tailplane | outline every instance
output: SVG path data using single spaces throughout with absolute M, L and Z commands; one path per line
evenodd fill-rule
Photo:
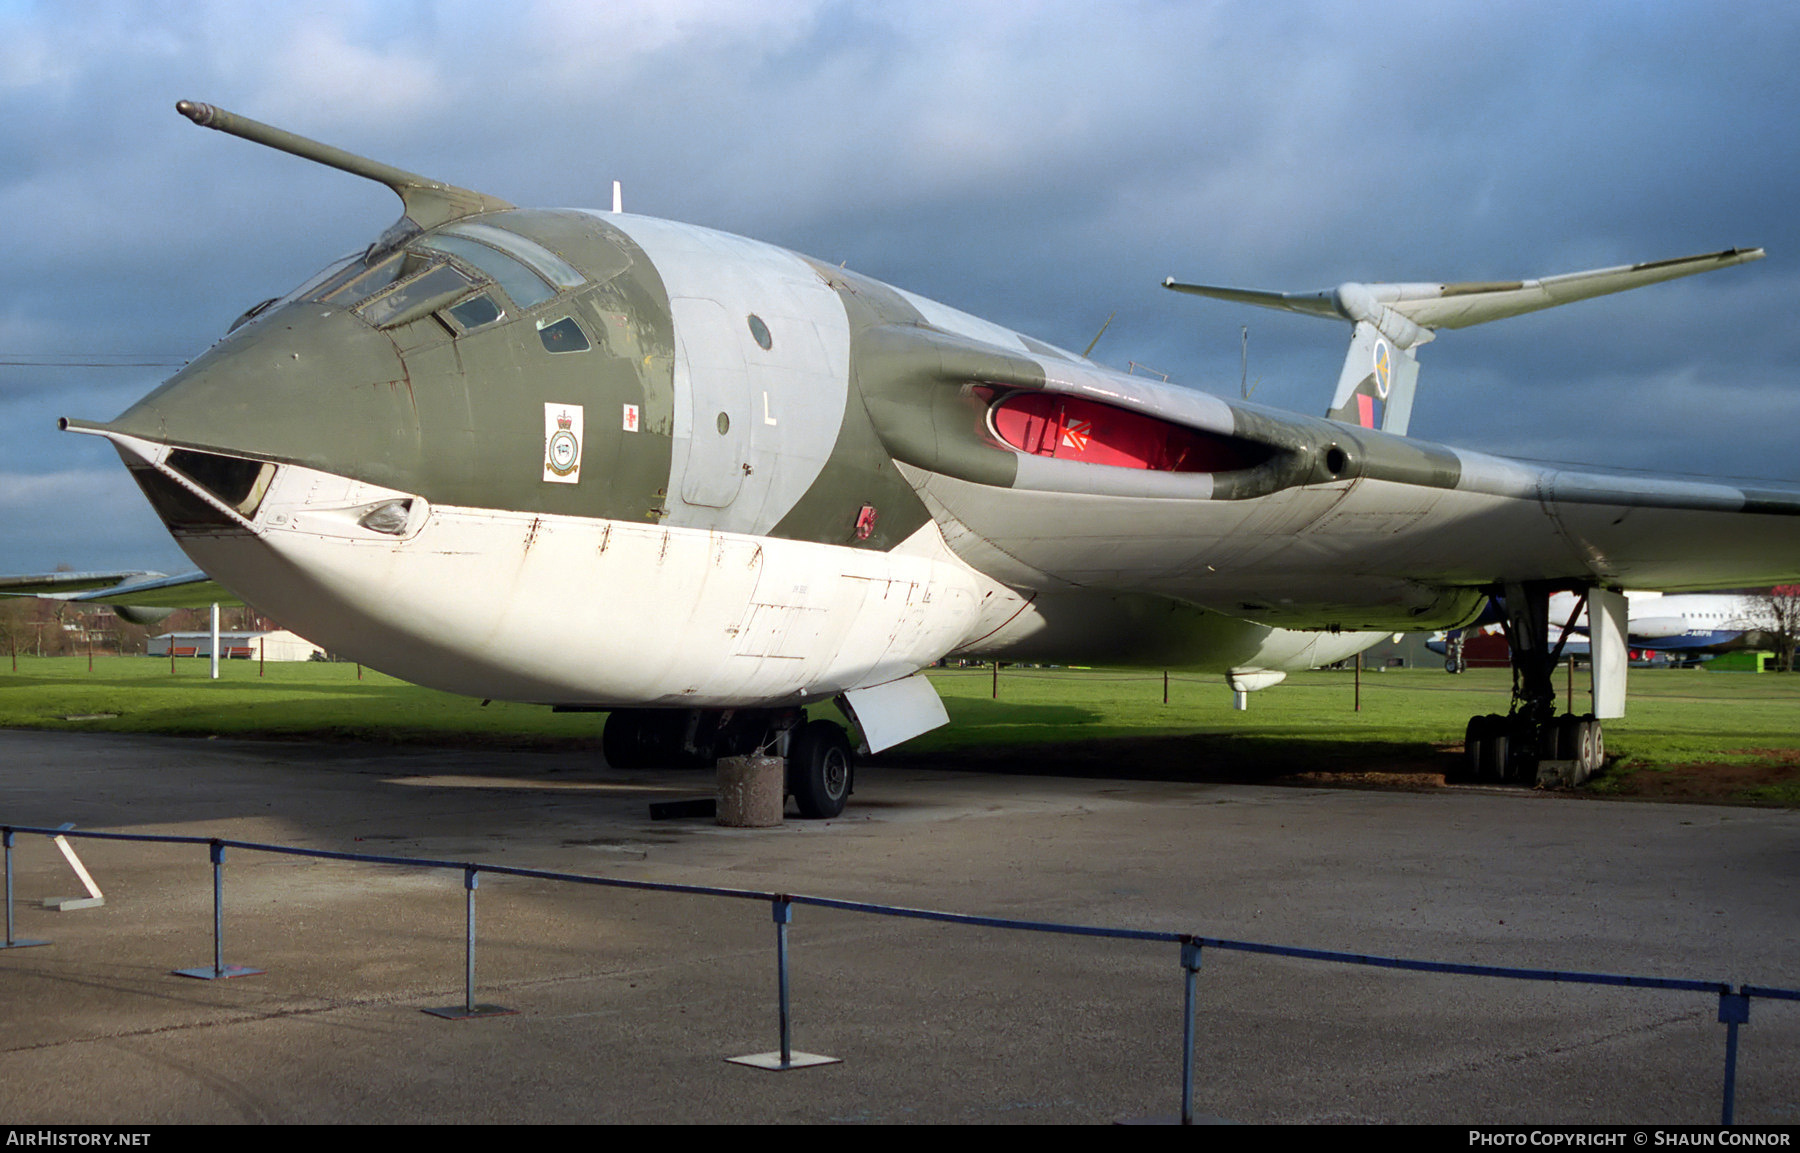
M 1175 291 L 1350 322 L 1354 325 L 1350 345 L 1327 418 L 1403 436 L 1408 428 L 1418 374 L 1416 349 L 1435 338 L 1437 329 L 1460 328 L 1763 258 L 1763 249 L 1733 249 L 1721 252 L 1519 281 L 1452 283 L 1346 283 L 1321 292 L 1291 294 L 1181 283 L 1168 277 L 1163 286 Z

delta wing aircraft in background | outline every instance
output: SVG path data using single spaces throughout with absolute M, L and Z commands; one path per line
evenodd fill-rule
M 404 215 L 365 250 L 335 262 L 290 294 L 251 307 L 221 341 L 115 420 L 63 424 L 109 440 L 202 575 L 314 642 L 406 679 L 458 693 L 609 712 L 603 744 L 615 765 L 773 750 L 787 757 L 789 787 L 805 816 L 836 815 L 852 785 L 853 753 L 845 730 L 803 710 L 835 697 L 877 752 L 947 721 L 923 669 L 947 655 L 1211 670 L 1242 693 L 1354 654 L 1386 634 L 1462 626 L 1502 594 L 1519 675 L 1512 715 L 1470 722 L 1472 762 L 1492 778 L 1535 779 L 1538 758 L 1598 745 L 1594 717 L 1557 717 L 1547 614 L 1552 592 L 1575 591 L 1595 617 L 1597 714 L 1619 715 L 1624 693 L 1623 587 L 1681 589 L 1767 584 L 1800 576 L 1800 488 L 1666 479 L 1518 462 L 1405 438 L 1421 344 L 1449 329 L 1760 258 L 1752 249 L 1507 284 L 1351 284 L 1305 296 L 1169 283 L 1169 288 L 1351 322 L 1351 350 L 1327 418 L 1309 418 L 1138 378 L 835 266 L 732 235 L 614 211 L 530 210 L 382 165 L 203 104 L 179 104 L 189 120 L 386 184 L 402 198 Z M 166 604 L 182 580 L 84 593 L 92 601 Z

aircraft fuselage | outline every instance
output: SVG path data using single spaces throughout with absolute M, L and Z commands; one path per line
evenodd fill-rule
M 416 682 L 474 695 L 562 704 L 722 707 L 797 703 L 900 678 L 949 654 L 1147 662 L 1217 671 L 1314 666 L 1356 652 L 1371 639 L 1339 632 L 1292 633 L 1143 592 L 1049 581 L 1037 588 L 995 580 L 957 554 L 883 441 L 861 384 L 884 371 L 883 350 L 859 348 L 859 332 L 928 324 L 921 306 L 972 327 L 979 321 L 783 250 L 689 225 L 569 210 L 501 212 L 412 239 L 402 250 L 342 263 L 248 321 L 106 429 L 194 562 L 264 611 L 327 647 Z M 1012 449 L 989 443 L 991 471 L 1011 465 Z M 1024 338 L 987 326 L 1025 352 Z

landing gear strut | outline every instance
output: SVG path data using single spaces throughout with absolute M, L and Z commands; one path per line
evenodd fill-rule
M 736 710 L 614 709 L 605 721 L 602 742 L 607 763 L 616 768 L 671 767 L 710 767 L 720 758 L 785 750 L 787 793 L 795 798 L 801 817 L 822 820 L 840 815 L 854 786 L 855 755 L 843 726 L 824 720 L 807 721 L 803 709 Z
M 1577 780 L 1583 780 L 1603 764 L 1604 748 L 1601 722 L 1592 715 L 1558 715 L 1553 675 L 1572 625 L 1586 605 L 1587 593 L 1583 590 L 1557 644 L 1549 644 L 1549 596 L 1556 588 L 1543 582 L 1504 585 L 1504 625 L 1510 650 L 1513 676 L 1512 704 L 1508 715 L 1492 714 L 1471 718 L 1466 729 L 1462 778 L 1485 783 L 1537 784 L 1542 760 L 1575 761 Z
M 1447 673 L 1459 674 L 1465 671 L 1467 667 L 1465 653 L 1466 631 L 1458 629 L 1446 632 L 1446 651 L 1445 668 Z

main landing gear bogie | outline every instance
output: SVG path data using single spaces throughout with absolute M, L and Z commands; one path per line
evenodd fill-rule
M 785 747 L 786 793 L 794 798 L 801 818 L 826 819 L 841 815 L 854 786 L 855 753 L 844 727 L 828 720 L 806 720 L 803 710 L 741 710 L 617 709 L 609 713 L 603 729 L 602 744 L 607 763 L 615 768 L 711 767 L 719 758 L 769 752 Z
M 1510 583 L 1493 588 L 1508 643 L 1513 679 L 1510 713 L 1475 716 L 1468 721 L 1459 778 L 1480 783 L 1537 785 L 1544 762 L 1557 763 L 1559 780 L 1577 785 L 1602 768 L 1604 757 L 1602 722 L 1593 715 L 1557 715 L 1558 695 L 1552 673 L 1559 667 L 1565 645 L 1588 601 L 1591 587 L 1546 581 Z M 1552 593 L 1572 586 L 1578 597 L 1569 618 L 1550 621 L 1549 603 Z M 1463 656 L 1458 645 L 1448 652 L 1447 664 Z M 1600 699 L 1599 679 L 1596 675 L 1596 701 Z
M 1605 759 L 1603 724 L 1591 714 L 1553 716 L 1534 741 L 1529 721 L 1517 715 L 1490 714 L 1471 718 L 1466 729 L 1461 779 L 1468 782 L 1492 784 L 1512 783 L 1530 786 L 1537 783 L 1540 761 L 1573 762 L 1573 779 L 1580 783 L 1601 769 Z

